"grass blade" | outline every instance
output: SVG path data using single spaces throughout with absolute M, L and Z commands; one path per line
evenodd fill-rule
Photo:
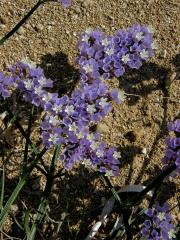
M 42 157 L 46 151 L 46 148 L 44 148 L 34 160 L 30 165 L 27 169 L 26 167 L 26 172 L 24 172 L 17 185 L 10 197 L 6 203 L 0 215 L 0 229 L 4 223 L 5 220 L 10 210 L 11 206 L 14 202 L 22 189 L 26 183 L 29 176 L 31 172 L 34 168 L 38 162 Z
M 5 179 L 5 168 L 3 164 L 2 174 L 1 183 L 1 189 L 0 204 L 0 210 L 2 213 L 3 208 L 4 194 Z
M 19 193 L 24 186 L 26 182 L 26 179 L 22 178 L 19 182 L 11 195 L 6 204 L 1 212 L 0 217 L 0 229 L 4 223 L 5 220 L 8 214 L 11 207 L 11 206 L 17 197 Z
M 26 209 L 24 221 L 24 226 L 27 237 L 28 236 L 30 232 L 29 221 L 29 212 L 30 214 L 29 209 Z
M 44 192 L 44 196 L 41 200 L 36 217 L 31 229 L 30 233 L 27 238 L 27 240 L 34 240 L 36 233 L 38 225 L 40 224 L 46 213 L 47 208 L 48 206 L 48 202 L 49 196 L 51 192 L 52 184 L 53 186 L 54 174 L 55 168 L 57 160 L 59 156 L 60 150 L 60 145 L 59 145 L 55 148 L 51 163 L 50 170 L 47 176 L 47 180 Z

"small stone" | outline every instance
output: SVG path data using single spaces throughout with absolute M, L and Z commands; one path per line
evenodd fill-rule
M 167 50 L 165 49 L 161 51 L 160 54 L 161 59 L 162 58 L 166 58 L 167 54 Z
M 172 72 L 171 76 L 170 77 L 170 81 L 171 83 L 175 80 L 177 75 L 176 72 Z
M 5 28 L 5 24 L 0 24 L 0 28 L 2 29 Z M 0 38 L 2 37 L 1 35 Z
M 43 25 L 42 24 L 38 24 L 35 26 L 35 30 L 38 32 L 42 31 L 43 29 Z
M 142 148 L 141 151 L 142 154 L 146 155 L 147 153 L 147 149 L 146 148 Z
M 90 5 L 92 4 L 92 0 L 84 0 L 82 3 L 85 8 L 86 8 Z
M 8 19 L 6 17 L 0 16 L 0 22 L 3 24 L 7 24 L 8 23 Z
M 76 7 L 74 10 L 75 13 L 80 14 L 82 12 L 80 8 L 81 7 Z
M 99 122 L 96 127 L 97 132 L 101 133 L 105 133 L 109 132 L 109 130 L 108 126 L 104 123 Z
M 22 27 L 20 27 L 17 32 L 19 35 L 23 35 L 25 33 L 25 29 Z

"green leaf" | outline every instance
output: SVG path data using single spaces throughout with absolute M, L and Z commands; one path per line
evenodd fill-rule
M 0 217 L 0 229 L 4 223 L 5 220 L 10 210 L 11 206 L 16 199 L 19 194 L 19 193 L 24 186 L 26 182 L 26 179 L 22 178 L 19 182 L 11 195 L 6 204 L 1 212 Z
M 39 205 L 37 213 L 33 224 L 31 230 L 30 230 L 28 235 L 27 236 L 27 240 L 34 240 L 38 225 L 40 224 L 46 213 L 46 212 L 48 205 L 48 200 L 44 198 L 42 199 L 41 200 L 40 205 Z

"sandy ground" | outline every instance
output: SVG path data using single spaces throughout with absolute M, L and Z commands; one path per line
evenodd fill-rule
M 104 138 L 109 144 L 118 147 L 122 153 L 122 164 L 120 176 L 111 180 L 119 187 L 130 184 L 146 183 L 161 170 L 161 160 L 164 148 L 164 138 L 167 134 L 167 122 L 176 118 L 180 112 L 180 87 L 179 76 L 180 62 L 178 32 L 178 27 L 180 20 L 178 13 L 180 9 L 179 1 L 166 0 L 73 0 L 73 6 L 65 10 L 60 4 L 54 2 L 48 3 L 41 7 L 13 37 L 0 48 L 0 65 L 1 69 L 26 57 L 36 62 L 44 68 L 47 77 L 51 77 L 56 83 L 58 90 L 63 93 L 73 89 L 79 77 L 78 67 L 75 63 L 77 52 L 76 46 L 80 33 L 88 27 L 99 28 L 107 33 L 112 33 L 121 28 L 126 28 L 136 23 L 151 25 L 155 30 L 155 37 L 159 46 L 158 52 L 150 62 L 144 64 L 140 70 L 127 72 L 121 79 L 113 79 L 109 81 L 110 86 L 121 88 L 130 95 L 122 105 L 114 105 L 114 110 L 97 126 L 97 130 L 101 132 Z M 75 239 L 73 233 L 79 228 L 82 209 L 89 210 L 101 203 L 102 197 L 108 198 L 107 192 L 94 174 L 89 173 L 79 170 L 70 175 L 64 183 L 56 183 L 54 196 L 58 197 L 57 204 L 52 207 L 50 214 L 55 214 L 55 219 L 59 221 L 64 211 L 69 213 L 68 219 L 57 236 L 53 233 L 54 226 L 49 226 L 50 231 L 43 226 L 39 232 L 41 239 Z M 0 0 L 0 35 L 7 33 L 33 5 L 36 1 L 25 0 L 21 1 L 15 0 Z M 163 188 L 166 193 L 165 197 L 173 206 L 178 205 L 180 178 L 170 178 Z M 31 198 L 38 201 L 40 193 L 44 180 L 40 180 L 40 185 L 34 193 L 29 191 L 31 186 L 27 186 L 28 196 L 22 194 L 22 198 L 29 206 L 28 202 Z M 18 175 L 17 174 L 6 176 L 8 184 L 12 185 Z M 92 223 L 88 220 L 83 229 L 81 236 L 85 236 Z M 178 206 L 172 212 L 176 222 L 180 219 Z M 11 232 L 14 237 L 22 237 L 21 232 Z M 12 135 L 18 137 L 16 130 Z M 69 234 L 70 238 L 65 238 L 65 234 Z M 69 232 L 64 229 L 69 226 Z M 14 161 L 11 168 L 16 165 Z M 11 191 L 7 189 L 7 195 Z M 22 144 L 21 138 L 18 143 Z M 19 145 L 18 149 L 23 148 Z

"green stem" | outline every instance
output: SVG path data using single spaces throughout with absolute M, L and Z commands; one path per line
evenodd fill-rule
M 32 119 L 34 112 L 34 107 L 33 105 L 32 109 L 29 119 L 27 133 L 26 138 L 26 142 L 24 152 L 24 164 L 26 164 L 28 159 L 28 151 L 30 139 L 31 131 L 32 123 Z
M 8 200 L 5 205 L 0 215 L 0 228 L 1 228 L 10 210 L 11 206 L 16 199 L 22 189 L 26 183 L 29 176 L 32 171 L 38 162 L 41 157 L 42 159 L 42 157 L 46 151 L 45 147 L 32 162 L 26 169 L 27 170 L 26 172 L 24 171 L 19 181 L 19 182 L 13 192 Z
M 166 177 L 177 168 L 176 164 L 173 164 L 156 177 L 148 186 L 139 193 L 138 193 L 131 199 L 129 203 L 126 204 L 126 208 L 129 208 L 135 205 L 140 201 L 141 201 L 144 196 L 158 184 L 161 184 L 159 183 L 163 182 L 164 178 Z
M 0 205 L 0 210 L 2 213 L 3 208 L 4 194 L 5 179 L 5 167 L 3 163 L 2 175 L 1 184 L 1 190 Z
M 38 151 L 35 145 L 35 143 L 34 145 L 29 137 L 28 139 L 28 135 L 27 137 L 26 133 L 21 125 L 18 121 L 15 115 L 14 113 L 13 115 L 13 113 L 9 107 L 7 103 L 6 104 L 6 110 L 8 113 L 10 118 L 13 119 L 14 122 L 16 126 L 19 130 L 20 132 L 26 140 L 26 142 L 27 140 L 32 149 L 34 154 L 37 156 L 39 152 Z
M 17 32 L 17 31 L 28 19 L 37 9 L 40 5 L 46 1 L 47 0 L 39 0 L 32 8 L 23 18 L 13 29 L 2 38 L 0 40 L 0 45 L 1 45 L 6 41 L 16 32 Z
M 47 176 L 46 187 L 45 185 L 44 195 L 41 200 L 39 205 L 36 217 L 34 222 L 28 235 L 27 240 L 34 240 L 36 233 L 38 225 L 40 224 L 44 217 L 45 216 L 48 205 L 48 201 L 51 191 L 53 184 L 55 168 L 57 160 L 59 156 L 60 150 L 60 145 L 57 145 L 55 149 L 51 163 L 49 172 L 48 172 Z

